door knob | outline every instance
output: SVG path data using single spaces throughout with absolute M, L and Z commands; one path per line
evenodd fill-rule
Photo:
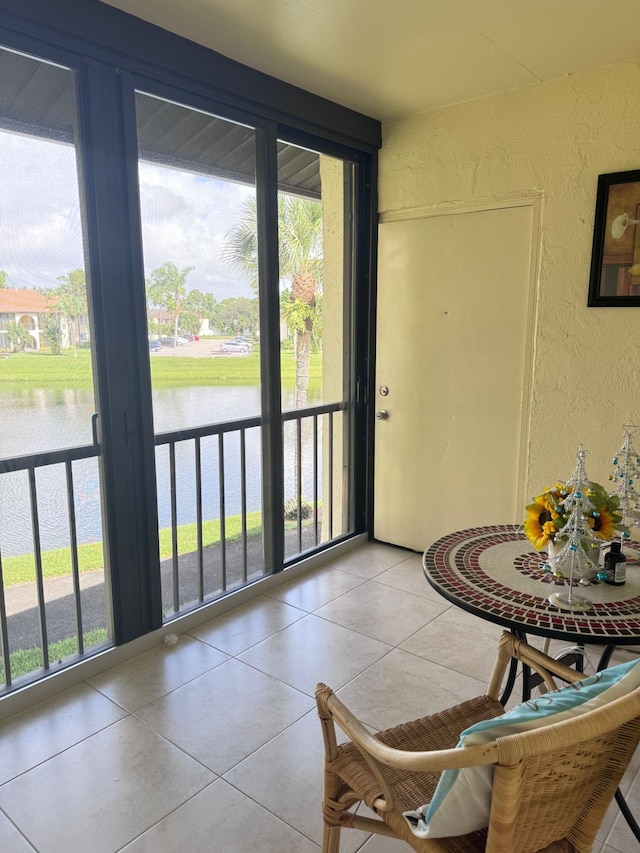
M 389 417 L 389 413 L 387 410 L 383 409 L 376 412 L 376 418 L 379 420 L 387 420 Z

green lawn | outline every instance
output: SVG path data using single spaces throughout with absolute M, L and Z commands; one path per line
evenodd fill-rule
M 151 355 L 150 360 L 153 386 L 158 387 L 174 387 L 196 385 L 260 385 L 259 351 L 257 349 L 243 357 L 196 358 L 180 356 L 172 357 Z M 76 358 L 70 351 L 57 356 L 47 353 L 14 353 L 7 359 L 0 359 L 0 387 L 23 386 L 50 388 L 92 388 L 92 373 L 90 351 L 78 350 Z M 295 385 L 295 363 L 290 351 L 285 350 L 282 355 L 282 382 L 287 386 Z M 322 355 L 314 352 L 310 358 L 310 380 L 312 384 L 320 382 L 322 374 Z
M 17 556 L 3 558 L 2 563 L 4 584 L 5 588 L 20 583 L 34 582 L 35 578 L 35 567 L 33 553 Z M 63 548 L 42 552 L 43 575 L 46 579 L 70 574 L 72 570 L 70 548 Z M 80 571 L 84 572 L 103 567 L 104 563 L 102 543 L 91 543 L 78 546 L 78 558 Z M 178 553 L 189 553 L 197 550 L 197 529 L 194 523 L 178 527 Z M 203 547 L 220 543 L 220 525 L 219 520 L 203 522 Z M 239 539 L 242 534 L 240 515 L 226 518 L 225 534 L 227 542 Z M 160 529 L 159 543 L 161 560 L 172 556 L 171 528 Z M 261 511 L 247 513 L 247 536 L 257 535 L 261 529 Z
M 37 646 L 29 649 L 20 649 L 10 654 L 10 664 L 12 681 L 22 676 L 38 670 L 43 664 L 41 647 Z M 49 644 L 48 650 L 50 662 L 61 661 L 66 657 L 77 653 L 77 645 L 75 637 L 70 637 L 63 640 Z M 84 633 L 83 641 L 85 649 L 107 640 L 107 631 L 103 628 L 98 628 Z M 4 673 L 0 670 L 0 685 L 5 684 Z
M 0 386 L 12 384 L 49 388 L 49 387 L 92 388 L 92 372 L 90 354 L 88 350 L 79 350 L 76 359 L 70 352 L 57 356 L 46 353 L 14 353 L 7 359 L 0 359 Z

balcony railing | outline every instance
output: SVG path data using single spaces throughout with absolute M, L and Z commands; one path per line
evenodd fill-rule
M 263 560 L 261 457 L 261 417 L 255 417 L 159 434 L 155 437 L 161 537 L 170 536 L 170 555 L 161 560 L 163 605 L 165 621 L 250 583 L 273 570 Z M 31 571 L 27 581 L 29 605 L 22 608 L 14 589 L 6 584 L 0 537 L 0 694 L 11 690 L 16 680 L 33 680 L 108 644 L 103 574 L 84 582 L 77 516 L 79 497 L 75 476 L 78 466 L 98 465 L 99 446 L 95 444 L 0 460 L 0 487 L 12 497 L 14 517 L 21 516 L 32 545 Z M 285 493 L 289 522 L 284 521 L 282 511 L 273 514 L 285 524 L 285 565 L 348 533 L 340 489 L 335 488 L 337 461 L 343 452 L 344 431 L 335 428 L 338 417 L 344 429 L 345 402 L 290 411 L 283 414 Z M 42 507 L 48 503 L 44 492 L 49 491 L 49 512 L 55 511 L 57 529 L 65 520 L 65 577 L 47 577 L 46 564 L 51 551 L 42 530 Z M 28 648 L 37 651 L 38 659 L 29 673 L 20 668 L 14 658 Z M 101 531 L 99 498 L 92 511 L 97 530 Z M 62 632 L 67 643 L 63 663 L 57 644 Z M 101 628 L 100 638 L 86 633 Z M 336 506 L 344 517 L 336 522 Z M 21 480 L 4 481 L 17 475 Z
M 347 403 L 337 403 L 294 410 L 283 413 L 282 418 L 285 425 L 290 424 L 294 427 L 295 464 L 294 490 L 296 515 L 295 517 L 297 549 L 291 557 L 320 545 L 321 520 L 325 524 L 324 541 L 334 540 L 336 534 L 334 519 L 335 496 L 334 489 L 335 455 L 337 439 L 335 427 L 336 414 L 346 411 Z M 303 509 L 310 504 L 304 491 L 305 472 L 311 485 L 311 499 L 310 536 L 304 542 L 303 533 L 308 533 L 309 529 L 305 523 Z M 324 464 L 320 466 L 320 451 L 326 426 L 327 449 Z M 310 457 L 305 465 L 303 461 L 303 450 L 305 443 Z M 311 426 L 311 436 L 304 439 L 305 426 Z M 323 481 L 325 485 L 326 504 L 322 499 Z M 320 509 L 326 507 L 326 519 L 322 518 Z M 339 529 L 336 535 L 344 535 L 345 530 Z M 342 435 L 337 446 L 342 449 Z M 285 504 L 288 497 L 285 493 Z
M 163 605 L 166 620 L 256 580 L 272 570 L 262 560 L 262 493 L 255 469 L 260 469 L 261 418 L 255 417 L 158 434 L 155 438 L 156 449 L 165 448 L 164 458 L 156 457 L 160 519 L 166 518 L 171 532 L 171 557 L 162 574 Z M 337 530 L 334 520 L 334 449 L 338 441 L 334 426 L 336 414 L 346 411 L 347 405 L 341 402 L 283 413 L 283 429 L 290 423 L 294 432 L 293 442 L 285 438 L 285 506 L 294 507 L 285 535 L 285 565 L 305 553 L 347 532 L 342 525 Z M 184 526 L 180 518 L 181 507 L 183 513 L 195 519 L 195 529 L 185 538 L 195 546 L 181 549 L 179 541 Z M 207 524 L 218 518 L 219 534 L 214 542 L 206 534 Z M 326 421 L 326 458 L 324 467 L 320 461 L 324 430 L 322 421 Z M 234 522 L 234 532 L 226 530 L 229 519 Z M 248 519 L 258 514 L 258 523 L 249 524 Z M 326 520 L 321 513 L 325 504 L 328 508 Z M 326 472 L 323 502 L 323 467 Z M 209 508 L 209 514 L 204 511 L 205 497 Z M 305 436 L 305 424 L 311 428 Z M 249 506 L 249 490 L 253 495 Z
M 164 610 L 166 615 L 176 615 L 189 608 L 247 583 L 249 577 L 247 507 L 247 434 L 256 431 L 258 442 L 262 418 L 254 417 L 220 424 L 197 427 L 158 434 L 155 438 L 156 448 L 167 448 L 167 454 L 164 460 L 157 456 L 156 466 L 158 485 L 160 526 L 168 508 L 162 506 L 162 495 L 168 507 L 171 540 L 170 572 L 163 572 L 162 581 Z M 228 559 L 229 543 L 227 533 L 227 493 L 230 474 L 226 458 L 227 446 L 232 435 L 238 442 L 236 482 L 238 486 L 233 514 L 240 517 L 240 551 L 231 573 Z M 179 534 L 182 526 L 179 514 L 179 498 L 185 506 L 190 518 L 195 517 L 195 549 L 191 547 L 180 553 Z M 218 517 L 220 535 L 214 536 L 216 555 L 212 554 L 211 534 L 205 536 L 207 523 Z M 206 566 L 216 556 L 218 564 L 215 571 L 212 565 Z M 208 498 L 209 514 L 205 510 L 205 498 Z M 179 454 L 183 473 L 178 463 Z
M 0 479 L 22 471 L 25 479 L 18 490 L 21 505 L 16 507 L 16 516 L 29 517 L 31 532 L 35 606 L 21 609 L 19 596 L 8 609 L 1 543 L 0 548 L 0 643 L 2 662 L 0 684 L 3 680 L 5 691 L 12 687 L 13 679 L 12 655 L 37 647 L 43 673 L 51 670 L 50 643 L 57 642 L 49 637 L 49 620 L 59 622 L 61 617 L 67 621 L 65 636 L 74 638 L 77 656 L 85 653 L 85 633 L 83 625 L 83 603 L 78 552 L 74 471 L 74 463 L 99 456 L 98 445 L 86 445 L 75 448 L 21 456 L 0 460 Z M 66 495 L 66 516 L 68 528 L 69 565 L 72 591 L 73 619 L 69 620 L 69 612 L 60 606 L 60 597 L 46 596 L 46 589 L 38 487 L 36 472 L 45 469 L 55 473 L 59 491 Z M 33 596 L 23 595 L 24 601 L 33 601 Z

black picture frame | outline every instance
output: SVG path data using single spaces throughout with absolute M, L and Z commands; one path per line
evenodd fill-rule
M 588 303 L 588 307 L 640 307 L 640 170 L 603 174 L 598 177 Z

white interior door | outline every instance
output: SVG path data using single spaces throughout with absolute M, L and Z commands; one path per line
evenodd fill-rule
M 380 225 L 379 260 L 376 411 L 389 416 L 376 421 L 375 480 L 375 538 L 421 551 L 439 537 L 458 529 L 493 523 L 515 523 L 522 516 L 522 484 L 528 411 L 530 359 L 534 305 L 531 265 L 535 211 L 531 203 L 515 207 L 386 221 Z

